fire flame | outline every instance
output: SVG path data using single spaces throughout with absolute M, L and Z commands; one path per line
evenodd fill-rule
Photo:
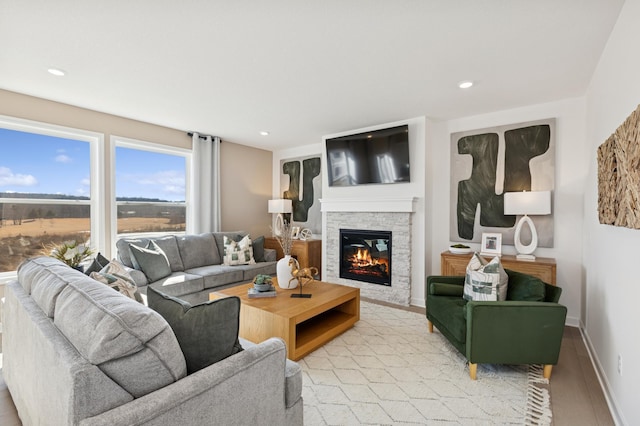
M 353 266 L 359 268 L 376 265 L 383 265 L 387 266 L 388 262 L 384 259 L 376 259 L 372 258 L 368 249 L 364 248 L 358 248 L 357 252 L 349 259 Z

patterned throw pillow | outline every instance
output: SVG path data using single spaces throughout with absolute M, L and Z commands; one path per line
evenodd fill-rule
M 474 253 L 467 267 L 464 288 L 464 299 L 468 300 L 483 301 L 502 301 L 506 300 L 508 284 L 508 276 L 504 270 L 500 262 L 500 258 L 496 257 L 487 264 L 486 260 L 476 253 Z
M 253 254 L 252 242 L 248 235 L 237 242 L 224 235 L 224 256 L 223 263 L 228 266 L 237 265 L 254 264 L 255 260 Z
M 122 264 L 115 260 L 113 260 L 99 272 L 93 272 L 89 275 L 93 279 L 107 285 L 120 293 L 130 298 L 141 302 L 141 299 L 137 293 L 137 287 L 135 282 Z

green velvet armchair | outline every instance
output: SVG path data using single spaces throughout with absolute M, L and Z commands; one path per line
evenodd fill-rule
M 477 363 L 502 364 L 544 364 L 543 376 L 550 379 L 553 364 L 557 364 L 564 328 L 567 308 L 558 303 L 562 289 L 548 284 L 532 276 L 506 269 L 509 278 L 507 300 L 503 301 L 468 301 L 463 299 L 464 277 L 450 276 L 429 276 L 425 284 L 426 312 L 429 332 L 433 333 L 433 325 L 468 359 L 471 379 L 476 380 Z

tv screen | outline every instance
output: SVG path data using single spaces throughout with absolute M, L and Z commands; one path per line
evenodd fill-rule
M 401 126 L 334 138 L 326 139 L 328 179 L 329 186 L 349 186 L 365 184 L 381 184 L 410 182 L 408 125 Z

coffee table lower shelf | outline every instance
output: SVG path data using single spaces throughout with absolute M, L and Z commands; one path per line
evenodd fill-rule
M 314 282 L 304 287 L 305 293 L 311 293 L 312 297 L 308 299 L 291 298 L 292 291 L 277 289 L 277 296 L 273 298 L 250 299 L 246 297 L 247 290 L 251 285 L 242 285 L 210 294 L 212 299 L 223 295 L 241 297 L 240 336 L 257 344 L 271 337 L 280 337 L 286 342 L 288 358 L 298 360 L 350 328 L 360 319 L 360 298 L 359 289 L 340 285 L 321 282 Z

